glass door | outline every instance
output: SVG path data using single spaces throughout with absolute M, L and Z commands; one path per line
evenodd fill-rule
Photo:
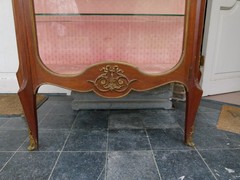
M 95 64 L 105 62 L 122 62 L 137 67 L 142 71 L 146 73 L 162 73 L 171 69 L 180 61 L 182 53 L 184 33 L 185 7 L 185 0 L 128 0 L 126 1 L 120 0 L 34 0 L 35 15 L 39 53 L 42 63 L 52 71 L 61 74 L 76 74 Z

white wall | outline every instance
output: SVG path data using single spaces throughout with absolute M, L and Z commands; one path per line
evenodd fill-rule
M 16 77 L 16 72 L 18 68 L 18 58 L 16 40 L 14 25 L 13 15 L 12 8 L 12 1 L 10 0 L 0 0 L 0 93 L 16 93 L 18 90 L 18 85 Z M 58 93 L 69 93 L 69 91 L 59 88 L 52 86 L 44 86 L 40 88 L 39 92 Z
M 12 9 L 10 0 L 1 0 L 0 3 L 0 92 L 12 93 L 17 91 L 18 87 L 15 75 L 16 70 L 17 72 L 18 64 L 18 59 L 14 28 L 13 21 Z

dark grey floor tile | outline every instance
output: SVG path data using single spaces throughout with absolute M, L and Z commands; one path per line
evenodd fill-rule
M 73 97 L 72 96 L 64 95 L 50 95 L 48 99 L 50 101 L 59 101 L 57 102 L 62 101 L 67 101 L 71 102 L 73 99 Z
M 219 111 L 215 111 L 211 112 L 205 112 L 203 113 L 206 119 L 210 119 L 214 122 L 216 123 L 218 121 L 220 113 Z M 215 123 L 214 125 L 216 125 Z
M 0 127 L 4 124 L 10 119 L 6 117 L 0 117 Z
M 207 128 L 212 128 L 216 127 L 217 122 L 218 118 L 218 112 L 198 112 L 196 117 L 195 120 L 195 133 L 196 133 L 200 130 L 198 129 Z M 185 127 L 185 113 L 183 113 L 179 112 L 178 114 L 177 112 L 177 120 L 180 126 L 184 131 Z
M 109 117 L 109 123 L 108 125 L 109 129 L 144 129 L 143 123 L 142 120 L 142 113 L 141 115 L 140 111 L 134 110 L 128 110 L 130 111 L 124 110 L 114 110 L 116 111 L 111 111 Z
M 0 169 L 2 169 L 6 162 L 10 159 L 13 154 L 13 152 L 0 152 Z
M 38 124 L 40 124 L 45 118 L 49 113 L 53 107 L 54 105 L 54 103 L 47 100 L 41 107 L 40 105 L 40 109 L 39 107 L 37 111 Z
M 78 114 L 78 118 L 73 126 L 75 130 L 71 133 L 51 179 L 95 179 L 104 180 L 106 174 L 109 179 L 159 179 L 157 171 L 151 151 L 145 151 L 150 149 L 146 134 L 143 129 L 146 128 L 148 133 L 151 144 L 155 152 L 156 159 L 162 175 L 163 179 L 212 179 L 213 177 L 196 152 L 184 144 L 184 135 L 179 125 L 184 129 L 185 113 L 185 102 L 174 102 L 176 108 L 175 111 L 157 110 L 107 110 L 83 111 L 77 112 L 72 110 L 71 105 L 71 98 L 63 96 L 55 96 L 49 98 L 38 110 L 38 117 L 40 124 L 39 140 L 40 144 L 39 151 L 60 151 L 63 146 L 73 122 L 74 118 Z M 240 178 L 239 169 L 240 139 L 240 135 L 224 131 L 216 130 L 216 125 L 222 104 L 217 102 L 209 102 L 202 101 L 196 120 L 196 124 L 194 141 L 201 154 L 218 179 L 236 179 Z M 0 175 L 0 179 L 47 179 L 50 173 L 58 154 L 47 152 L 18 152 L 4 169 Z M 16 151 L 28 135 L 25 120 L 18 117 L 0 117 L 0 152 L 0 169 L 11 156 L 14 152 L 2 152 L 5 151 Z M 110 151 L 108 155 L 108 171 L 104 170 L 106 158 L 105 152 L 107 147 L 107 124 L 109 127 L 108 146 Z M 20 151 L 27 151 L 28 139 L 20 149 Z M 105 151 L 101 153 L 97 152 L 64 152 L 67 151 Z
M 106 180 L 106 171 L 104 169 L 104 172 L 103 170 L 97 180 Z M 105 168 L 106 169 L 106 165 Z
M 173 101 L 173 106 L 175 110 L 176 111 L 181 112 L 185 112 L 186 104 L 186 102 L 177 101 Z
M 214 112 L 219 111 L 220 110 L 218 105 L 217 109 L 215 103 L 207 103 L 203 102 L 206 100 L 202 100 L 198 109 L 199 112 Z M 186 108 L 186 102 L 174 101 L 173 100 L 173 105 L 176 111 L 185 112 Z
M 0 130 L 0 151 L 16 151 L 21 145 L 27 137 L 27 131 L 25 130 Z
M 25 130 L 29 127 L 27 127 L 27 123 L 25 119 L 26 118 L 18 117 L 11 117 L 7 122 L 0 127 L 0 130 Z
M 231 140 L 233 142 L 237 144 L 238 144 L 239 149 L 240 147 L 240 134 L 228 132 L 226 131 L 224 131 L 226 136 L 227 136 L 227 138 Z
M 52 108 L 54 107 L 55 103 L 56 102 L 49 101 L 49 99 L 43 103 L 37 110 L 37 113 L 40 113 L 45 115 L 45 114 L 49 113 Z
M 189 179 L 193 180 L 197 179 L 210 180 L 215 179 L 214 177 L 201 158 L 195 150 L 190 150 L 186 151 L 156 151 L 154 152 L 157 164 L 163 180 L 178 180 Z
M 40 129 L 63 129 L 63 130 L 65 129 L 70 130 L 74 121 L 76 117 L 76 115 L 71 115 L 73 114 L 67 115 L 58 115 L 50 114 L 46 116 L 42 121 L 39 126 Z
M 142 179 L 143 180 L 148 179 L 155 180 L 159 180 L 159 176 L 156 165 L 155 165 L 153 156 L 151 151 L 133 151 L 129 152 L 113 151 L 114 152 L 109 152 L 108 156 L 107 173 L 107 179 L 110 180 L 138 180 Z
M 223 105 L 228 105 L 238 107 L 240 107 L 240 105 L 232 104 L 224 102 L 217 101 L 208 99 L 204 99 L 204 97 L 201 102 L 201 106 L 202 106 L 218 110 L 219 111 L 221 111 Z
M 195 126 L 198 127 L 215 127 L 217 122 L 220 111 L 215 109 L 202 106 L 200 106 L 197 114 L 195 120 Z M 181 127 L 184 128 L 185 124 L 185 110 L 179 111 L 179 106 L 181 106 L 182 102 L 178 102 L 177 104 L 176 113 L 177 120 Z
M 196 121 L 196 128 L 207 127 L 216 127 L 219 115 L 219 112 L 217 111 L 213 112 L 200 112 L 197 114 Z
M 44 117 L 45 118 L 47 114 L 39 113 L 37 113 L 37 117 L 38 123 L 39 125 L 43 119 L 44 121 Z
M 185 112 L 180 112 L 178 111 L 176 115 L 176 118 L 179 125 L 182 129 L 185 129 Z
M 216 127 L 216 125 L 218 120 L 219 112 L 215 111 L 217 112 L 198 112 L 195 119 L 195 122 L 196 132 L 198 128 L 207 127 Z M 177 121 L 184 130 L 185 124 L 185 113 L 183 112 L 178 112 L 176 115 Z
M 74 130 L 76 131 L 72 131 L 71 133 L 64 149 L 64 151 L 106 151 L 107 141 L 107 131 L 105 130 Z
M 164 128 L 162 129 L 169 128 L 178 128 L 180 127 L 176 117 L 177 116 L 177 112 L 172 110 L 151 110 L 147 111 L 145 110 L 142 114 L 143 124 L 146 129 L 159 129 Z
M 77 113 L 77 111 L 74 111 L 71 106 L 71 102 L 65 101 L 54 101 L 54 103 L 52 104 L 54 104 L 52 109 L 51 109 L 49 113 L 51 114 L 58 115 L 76 115 Z
M 61 151 L 61 150 L 63 147 L 65 141 L 68 136 L 69 132 L 70 131 L 65 131 L 47 130 L 40 130 L 39 133 L 39 147 L 38 151 Z M 27 141 L 20 147 L 19 151 L 27 151 L 27 148 L 29 144 L 29 139 L 27 139 Z
M 235 149 L 237 150 L 204 150 L 200 151 L 200 153 L 215 175 L 219 180 L 224 180 L 229 179 L 235 180 L 240 179 L 240 149 Z
M 201 104 L 198 109 L 198 112 L 220 112 L 220 111 L 215 109 L 215 108 L 205 106 L 201 106 Z
M 235 148 L 239 148 L 239 143 L 234 141 L 227 137 L 224 131 L 221 131 L 215 128 L 196 128 L 195 131 L 194 140 L 195 144 L 198 149 L 216 149 L 222 148 L 226 149 Z
M 22 179 L 26 180 L 39 179 L 47 179 L 50 174 L 53 167 L 58 156 L 58 153 L 48 152 L 17 152 L 14 156 L 8 163 L 0 174 L 0 179 L 4 180 L 9 179 Z
M 219 112 L 221 110 L 222 106 L 224 103 L 225 102 L 220 102 L 208 99 L 202 98 L 200 105 L 204 107 L 207 107 L 218 110 Z
M 94 152 L 63 152 L 61 155 L 52 175 L 51 179 L 54 180 L 84 180 L 97 180 L 101 178 L 104 174 L 105 165 L 106 159 L 106 153 Z
M 146 134 L 144 130 L 111 130 L 109 131 L 108 140 L 108 150 L 111 151 L 120 151 L 139 150 L 150 150 L 150 145 L 147 138 Z
M 202 127 L 204 128 L 200 128 L 193 134 L 197 135 L 201 135 L 204 134 L 208 135 L 213 134 L 216 136 L 224 136 L 225 132 L 217 129 L 216 127 Z
M 149 136 L 150 142 L 152 146 L 153 150 L 158 150 L 171 149 L 176 150 L 187 149 L 191 148 L 184 144 L 184 135 L 181 129 L 179 128 L 175 128 L 177 129 L 163 129 L 147 130 Z
M 73 129 L 107 129 L 108 127 L 108 111 L 100 110 L 90 110 L 88 111 L 79 111 L 75 122 L 73 126 Z

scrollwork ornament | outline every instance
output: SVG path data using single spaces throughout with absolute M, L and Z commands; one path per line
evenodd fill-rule
M 124 74 L 123 75 L 124 71 L 118 67 L 118 65 L 107 65 L 104 67 L 100 68 L 100 71 L 103 72 L 102 74 L 97 77 L 95 81 L 88 81 L 92 83 L 93 83 L 98 90 L 102 92 L 113 91 L 119 92 L 123 92 L 128 89 L 129 86 L 129 84 L 136 80 L 129 80 Z

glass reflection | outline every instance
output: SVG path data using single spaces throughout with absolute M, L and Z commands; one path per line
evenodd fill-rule
M 34 2 L 39 52 L 42 62 L 50 69 L 55 72 L 62 74 L 74 74 L 82 71 L 89 66 L 97 63 L 109 61 L 124 62 L 137 67 L 143 71 L 149 73 L 158 73 L 166 71 L 170 69 L 177 64 L 181 56 L 183 41 L 184 24 L 185 0 L 145 0 L 141 1 L 137 0 L 129 0 L 124 2 L 121 0 L 103 0 L 99 1 L 95 0 L 35 0 Z

